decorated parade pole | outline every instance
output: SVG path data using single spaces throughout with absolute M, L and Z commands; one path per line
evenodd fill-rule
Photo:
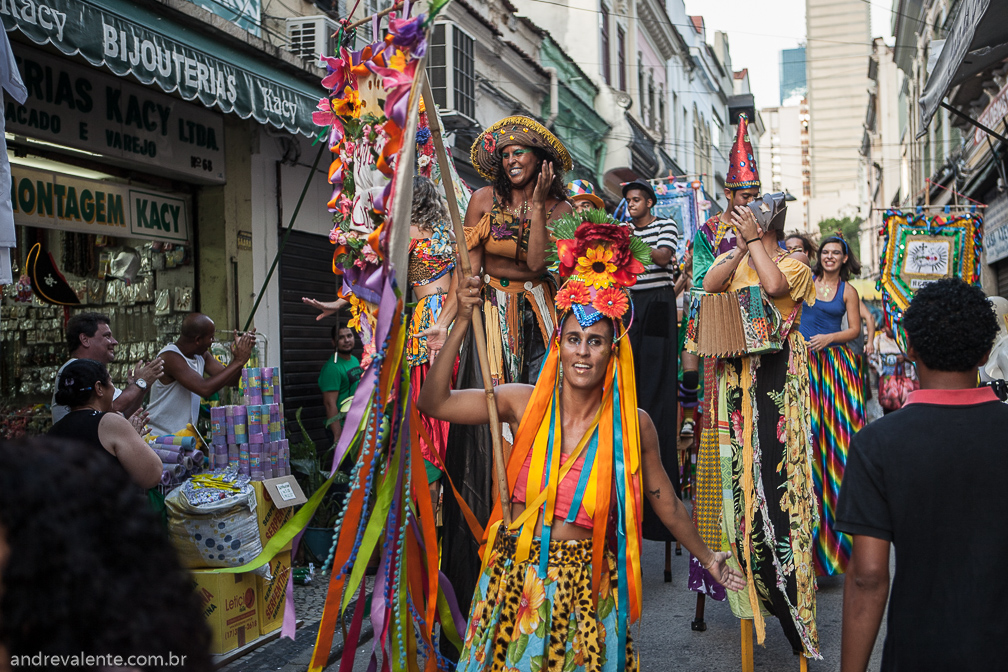
M 506 468 L 503 451 L 501 429 L 490 372 L 485 330 L 482 315 L 479 311 L 473 311 L 472 320 L 476 347 L 486 398 L 491 430 L 495 474 L 502 513 L 502 519 L 505 526 L 509 526 L 511 522 L 511 511 L 507 502 L 508 488 Z M 456 197 L 440 126 L 440 121 L 437 114 L 432 114 L 428 116 L 431 136 L 436 150 L 447 202 L 455 233 L 462 275 L 465 279 L 472 275 L 472 266 L 465 240 L 465 235 Z M 422 76 L 422 93 L 425 109 L 435 110 L 433 98 L 428 77 L 425 71 Z

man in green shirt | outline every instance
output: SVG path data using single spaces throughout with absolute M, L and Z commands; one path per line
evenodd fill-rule
M 362 372 L 359 360 L 351 354 L 355 344 L 354 330 L 346 326 L 332 326 L 332 342 L 335 349 L 335 355 L 326 361 L 322 368 L 318 381 L 322 394 L 327 419 L 326 426 L 331 428 L 335 442 L 339 440 L 342 429 L 343 414 L 339 411 L 344 401 L 353 395 L 358 385 Z

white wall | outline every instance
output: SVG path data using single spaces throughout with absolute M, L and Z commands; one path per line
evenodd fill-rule
M 253 302 L 256 293 L 262 285 L 277 252 L 280 231 L 288 225 L 318 151 L 318 145 L 312 147 L 310 139 L 281 134 L 258 127 L 257 142 L 253 141 L 251 166 L 252 200 L 250 228 L 253 234 L 253 287 L 247 289 Z M 333 190 L 327 181 L 328 169 L 332 155 L 325 149 L 322 156 L 295 223 L 295 230 L 327 237 L 332 227 L 332 216 L 325 207 Z M 280 318 L 279 267 L 275 270 L 256 315 L 253 326 L 268 339 L 268 366 L 280 366 Z M 282 222 L 278 222 L 277 199 L 277 164 L 293 142 L 301 154 L 294 165 L 282 165 L 280 173 L 282 212 Z M 335 299 L 336 283 L 334 275 L 333 296 L 313 298 Z

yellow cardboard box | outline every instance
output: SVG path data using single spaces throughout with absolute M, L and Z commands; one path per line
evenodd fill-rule
M 283 477 L 266 481 L 252 481 L 256 497 L 256 516 L 259 528 L 260 540 L 264 547 L 269 539 L 294 515 L 294 505 L 302 503 L 306 500 L 292 477 Z M 297 497 L 287 501 L 280 499 L 281 506 L 279 508 L 274 502 L 279 498 L 274 495 L 277 484 L 285 484 L 288 480 L 293 482 Z M 292 544 L 289 542 L 282 550 L 287 551 L 291 550 Z
M 280 552 L 269 564 L 270 573 L 273 578 L 270 582 L 256 576 L 257 590 L 257 606 L 260 635 L 264 635 L 281 627 L 284 619 L 287 587 L 291 570 L 291 551 Z
M 260 635 L 256 594 L 256 575 L 249 573 L 238 574 L 230 573 L 218 573 L 211 570 L 192 570 L 194 581 L 194 588 L 201 600 L 204 617 L 210 626 L 213 637 L 211 653 L 220 654 L 231 651 L 255 639 Z

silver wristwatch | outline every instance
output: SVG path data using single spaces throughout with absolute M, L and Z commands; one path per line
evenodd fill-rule
M 142 378 L 137 378 L 134 382 L 140 389 L 146 391 L 148 387 L 146 380 Z

